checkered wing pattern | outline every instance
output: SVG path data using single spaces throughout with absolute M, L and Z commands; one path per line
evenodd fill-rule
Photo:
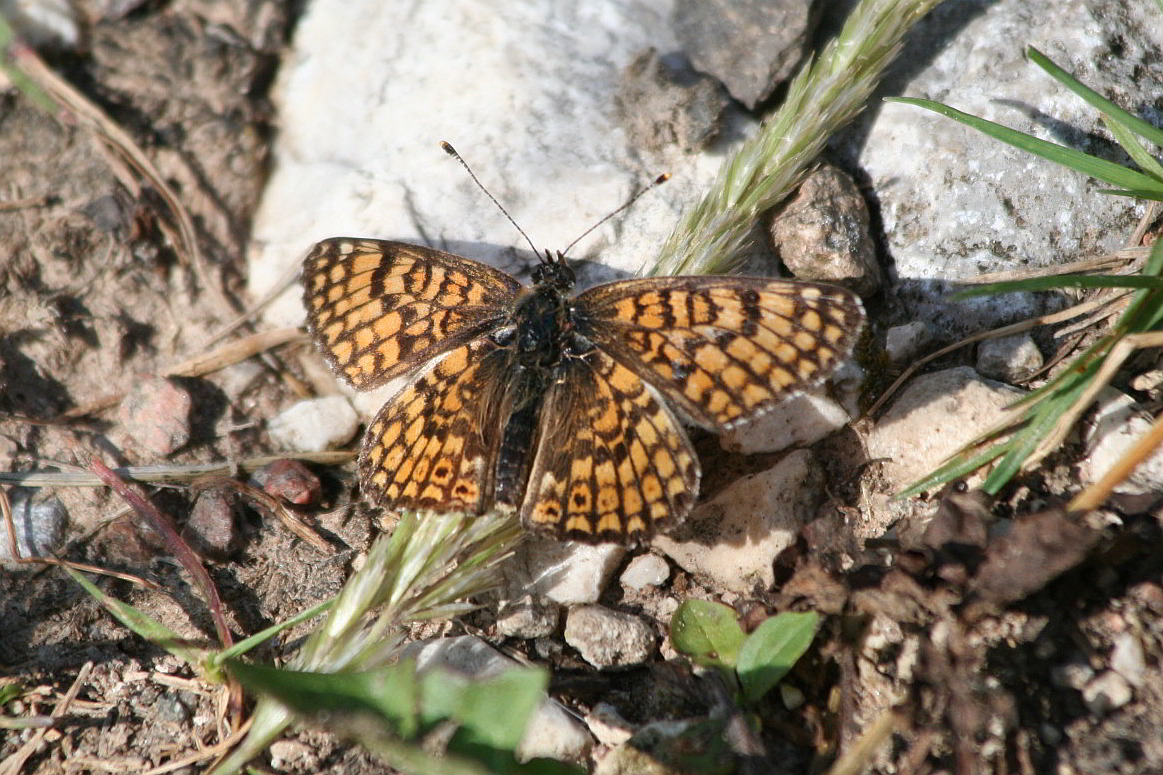
M 360 478 L 365 493 L 374 501 L 388 508 L 463 510 L 478 513 L 492 503 L 496 463 L 512 382 L 507 378 L 512 368 L 507 352 L 484 337 L 454 349 L 385 404 L 367 430 L 359 462 Z
M 694 504 L 700 473 L 697 458 L 690 443 L 672 412 L 660 402 L 635 373 L 597 349 L 582 357 L 566 360 L 561 377 L 550 387 L 542 411 L 542 428 L 522 510 L 523 523 L 569 540 L 629 542 L 647 537 L 663 522 L 682 519 Z
M 818 383 L 850 355 L 865 316 L 857 295 L 833 286 L 760 278 L 718 276 L 657 278 L 622 281 L 592 288 L 575 298 L 578 331 L 673 402 L 692 421 L 709 429 L 722 430 L 767 411 L 793 393 Z
M 372 239 L 334 238 L 317 243 L 305 260 L 302 275 L 309 328 L 334 371 L 358 389 L 371 389 L 416 368 L 436 355 L 453 350 L 498 325 L 509 312 L 520 284 L 515 278 L 481 263 L 426 247 Z

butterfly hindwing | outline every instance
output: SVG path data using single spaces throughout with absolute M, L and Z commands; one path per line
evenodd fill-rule
M 673 401 L 693 422 L 718 431 L 760 414 L 796 392 L 819 382 L 850 355 L 865 315 L 857 295 L 833 286 L 760 278 L 721 276 L 630 279 L 590 288 L 574 299 L 578 331 Z
M 663 522 L 682 519 L 690 509 L 697 494 L 700 472 L 696 454 L 674 415 L 633 372 L 596 348 L 580 358 L 570 358 L 561 364 L 543 404 L 541 431 L 521 513 L 525 525 L 571 540 L 628 542 L 648 538 Z
M 376 502 L 388 508 L 463 510 L 478 513 L 492 504 L 494 472 L 506 414 L 509 364 L 507 352 L 483 337 L 453 350 L 387 402 L 368 427 L 359 462 L 360 478 L 364 491 Z
M 477 337 L 497 325 L 506 316 L 521 285 L 515 278 L 484 264 L 430 248 L 396 242 L 369 239 L 337 238 L 318 242 L 304 261 L 302 273 L 308 326 L 334 371 L 358 389 L 371 389 Z

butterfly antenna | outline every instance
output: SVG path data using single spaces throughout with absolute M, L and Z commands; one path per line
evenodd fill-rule
M 629 208 L 643 195 L 670 179 L 670 173 L 664 173 L 656 178 L 652 183 L 631 196 L 629 200 L 596 222 L 566 247 L 564 251 L 559 252 L 563 259 L 575 245 L 607 221 Z
M 440 145 L 445 152 L 456 159 L 466 171 L 473 181 L 500 210 L 509 221 L 526 240 L 535 254 L 540 257 L 539 251 L 529 237 L 503 206 L 479 180 L 467 163 L 451 144 L 441 140 Z

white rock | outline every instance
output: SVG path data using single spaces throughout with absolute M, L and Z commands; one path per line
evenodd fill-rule
M 794 396 L 753 421 L 745 423 L 721 435 L 720 442 L 724 449 L 745 454 L 780 451 L 789 447 L 811 445 L 850 422 L 850 416 L 841 405 L 827 396 L 808 393 L 803 393 Z
M 513 559 L 503 566 L 509 599 L 518 599 L 528 594 L 539 595 L 562 605 L 569 605 L 595 602 L 610 581 L 625 554 L 625 547 L 612 544 L 590 545 L 539 538 L 530 538 L 519 546 Z
M 646 587 L 654 587 L 661 586 L 669 576 L 669 567 L 664 559 L 654 554 L 649 553 L 633 558 L 619 578 L 622 585 L 631 589 L 640 590 Z
M 624 719 L 614 706 L 605 702 L 598 702 L 586 716 L 585 721 L 591 732 L 601 745 L 614 746 L 622 744 L 631 737 L 633 730 L 632 725 Z
M 346 443 L 354 436 L 359 426 L 360 420 L 349 401 L 341 396 L 326 396 L 318 398 L 301 400 L 279 414 L 270 421 L 268 430 L 272 438 L 282 446 L 301 452 L 316 452 Z
M 1135 688 L 1143 686 L 1147 668 L 1143 648 L 1139 639 L 1133 632 L 1125 631 L 1115 637 L 1110 662 L 1112 669 L 1122 676 Z
M 799 450 L 789 454 L 769 470 L 739 479 L 710 500 L 698 506 L 675 535 L 658 535 L 652 544 L 686 570 L 709 582 L 713 587 L 748 594 L 758 585 L 767 589 L 774 581 L 772 563 L 777 555 L 794 541 L 799 530 L 813 515 L 822 493 L 823 479 L 821 470 L 809 451 Z
M 900 490 L 930 472 L 967 442 L 999 421 L 1003 409 L 1022 396 L 1024 391 L 984 379 L 968 367 L 958 367 L 920 376 L 907 385 L 868 436 L 868 455 L 870 459 L 884 458 L 883 474 L 892 490 Z
M 640 664 L 646 661 L 654 651 L 657 639 L 655 631 L 639 617 L 591 604 L 573 607 L 567 615 L 564 633 L 565 641 L 579 652 L 586 661 L 597 668 L 624 667 Z
M 1100 674 L 1088 683 L 1082 690 L 1083 701 L 1091 712 L 1100 716 L 1126 705 L 1132 698 L 1132 689 L 1127 680 L 1116 672 L 1110 670 Z
M 1030 334 L 1018 334 L 985 340 L 978 347 L 976 370 L 984 376 L 1010 383 L 1021 382 L 1029 378 L 1043 366 L 1045 360 Z
M 550 635 L 556 630 L 560 615 L 560 607 L 552 601 L 538 598 L 527 594 L 524 598 L 514 601 L 506 601 L 500 605 L 497 615 L 496 626 L 499 633 L 508 637 L 529 638 L 542 638 Z
M 1152 419 L 1128 396 L 1113 390 L 1106 390 L 1100 396 L 1098 409 L 1086 427 L 1084 438 L 1087 448 L 1086 457 L 1079 463 L 1079 478 L 1085 485 L 1097 481 L 1111 469 L 1152 425 Z M 1115 487 L 1114 492 L 1118 495 L 1152 500 L 1163 491 L 1163 450 L 1158 450 L 1135 468 L 1130 475 Z
M 867 113 L 852 128 L 835 137 L 829 146 L 867 174 L 877 200 L 887 246 L 900 286 L 894 292 L 912 319 L 925 319 L 952 338 L 1032 315 L 1056 303 L 1052 294 L 1007 294 L 950 303 L 946 281 L 971 277 L 983 272 L 1031 268 L 1059 261 L 1063 250 L 1095 255 L 1121 246 L 1126 224 L 1136 222 L 1145 203 L 1096 193 L 1108 185 L 998 142 L 966 126 L 915 106 L 891 103 Z M 882 89 L 887 94 L 930 98 L 1043 139 L 1103 155 L 1105 144 L 1091 140 L 1091 133 L 1109 139 L 1096 111 L 1025 58 L 1027 46 L 1036 47 L 1099 94 L 1115 95 L 1123 106 L 1151 104 L 1159 92 L 1153 63 L 1163 45 L 1163 27 L 1153 4 L 1105 5 L 1101 11 L 1084 4 L 1065 4 L 1051 0 L 1020 2 L 946 6 L 914 26 Z
M 535 712 L 517 749 L 517 756 L 523 760 L 539 757 L 548 757 L 564 760 L 579 760 L 587 755 L 594 744 L 585 725 L 554 700 L 546 697 Z M 401 650 L 401 657 L 415 657 L 418 671 L 439 667 L 463 673 L 480 681 L 494 677 L 518 664 L 479 638 L 467 635 L 450 638 L 441 638 L 413 643 Z
M 372 236 L 432 244 L 518 273 L 532 261 L 524 241 L 437 143 L 450 140 L 539 247 L 563 248 L 661 170 L 645 165 L 611 109 L 623 70 L 643 49 L 677 50 L 670 22 L 671 1 L 641 0 L 597 5 L 526 0 L 496 5 L 463 0 L 405 5 L 364 0 L 318 0 L 306 6 L 274 91 L 280 114 L 275 166 L 254 223 L 248 286 L 254 298 L 263 298 L 318 239 L 339 235 Z M 679 217 L 718 171 L 720 152 L 673 157 L 671 180 L 572 250 L 573 257 L 601 256 L 604 263 L 628 274 L 651 260 Z M 282 326 L 303 320 L 298 288 L 283 294 L 267 313 L 268 321 Z
M 902 363 L 914 359 L 932 339 L 932 331 L 926 322 L 920 320 L 889 328 L 885 336 L 885 350 L 890 359 L 895 363 Z
M 270 745 L 269 750 L 271 766 L 279 770 L 290 769 L 298 769 L 317 764 L 317 759 L 311 747 L 300 741 L 285 739 L 276 741 Z

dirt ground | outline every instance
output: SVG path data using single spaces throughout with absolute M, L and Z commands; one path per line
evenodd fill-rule
M 6 88 L 0 100 L 0 471 L 87 470 L 92 457 L 114 466 L 158 463 L 116 404 L 134 386 L 216 346 L 215 336 L 243 310 L 243 251 L 266 170 L 273 123 L 267 94 L 294 23 L 294 6 L 272 0 L 93 4 L 91 35 L 81 51 L 47 56 L 49 67 L 102 112 L 104 124 L 88 121 L 77 109 L 50 113 L 17 88 Z M 890 720 L 884 745 L 868 760 L 877 772 L 1163 772 L 1163 575 L 1163 532 L 1154 513 L 1110 513 L 1081 527 L 1051 508 L 1072 486 L 1068 467 L 1029 477 L 995 504 L 956 490 L 946 494 L 930 532 L 909 549 L 891 541 L 860 546 L 847 519 L 863 488 L 876 489 L 875 466 L 864 466 L 857 434 L 848 432 L 829 442 L 831 500 L 777 566 L 777 588 L 734 603 L 748 622 L 778 610 L 814 608 L 829 616 L 816 644 L 791 677 L 805 701 L 789 711 L 773 692 L 758 714 L 770 765 L 780 772 L 820 772 L 878 721 Z M 124 629 L 57 567 L 7 565 L 0 579 L 0 684 L 21 688 L 0 716 L 19 719 L 49 714 L 66 693 L 75 692 L 67 713 L 46 731 L 0 728 L 0 773 L 139 772 L 191 757 L 185 771 L 200 771 L 212 761 L 195 755 L 223 741 L 222 690 L 197 679 L 187 666 Z M 239 534 L 226 554 L 206 561 L 235 636 L 246 636 L 335 594 L 376 532 L 376 515 L 355 497 L 351 467 L 316 465 L 323 487 L 319 503 L 301 512 L 330 543 L 322 552 L 254 509 L 239 509 Z M 61 556 L 150 580 L 157 589 L 105 578 L 102 587 L 195 640 L 214 641 L 214 628 L 196 591 L 158 539 L 107 488 L 87 486 L 32 491 L 33 499 L 58 498 L 70 517 Z M 174 465 L 243 460 L 274 451 L 262 427 L 306 383 L 295 362 L 299 339 L 241 365 L 179 380 L 194 399 L 193 436 L 164 462 Z M 591 670 L 564 643 L 551 658 L 554 696 L 581 714 L 605 700 L 635 724 L 706 714 L 713 703 L 702 681 L 678 659 L 611 675 Z M 388 771 L 370 755 L 319 732 L 297 733 L 308 754 L 275 770 L 356 773 Z M 726 457 L 714 444 L 702 444 L 709 489 L 770 461 Z M 194 494 L 187 485 L 150 489 L 154 502 L 181 524 L 189 520 Z M 193 226 L 190 233 L 164 190 L 130 162 L 114 130 L 124 132 L 152 164 Z M 657 595 L 718 597 L 679 570 Z M 487 609 L 446 631 L 491 634 Z M 1014 523 L 1004 539 L 987 538 L 985 527 L 1000 518 Z M 531 643 L 509 640 L 503 646 L 543 663 Z M 257 330 L 245 322 L 228 336 L 243 337 Z M 623 602 L 613 589 L 602 602 L 616 608 Z M 12 499 L 30 494 L 9 486 Z

